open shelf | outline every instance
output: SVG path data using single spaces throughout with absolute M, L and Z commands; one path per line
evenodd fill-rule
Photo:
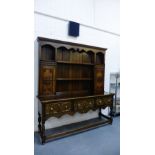
M 58 91 L 57 90 L 56 95 L 65 95 L 66 93 L 67 97 L 69 95 L 78 94 L 76 95 L 81 94 L 88 94 L 89 92 L 89 90 L 74 90 L 70 91 Z
M 57 50 L 57 60 L 64 61 L 69 61 L 70 59 L 70 54 L 69 50 L 65 47 L 61 46 L 63 47 L 59 47 Z
M 58 64 L 57 67 L 57 71 L 56 76 L 57 80 L 92 80 L 93 76 L 93 67 L 91 66 L 75 66 L 67 64 L 63 65 L 64 64 Z
M 40 60 L 43 61 L 55 61 L 55 48 L 53 46 L 46 44 L 47 45 L 43 45 L 41 48 L 41 53 Z
M 87 79 L 83 80 L 79 80 L 75 79 L 77 80 L 56 80 L 56 89 L 61 90 L 66 90 L 66 89 L 71 91 L 74 90 L 78 90 L 85 89 L 83 90 L 90 89 L 91 86 L 92 88 L 92 83 L 91 85 L 92 81 L 90 80 L 85 80 Z
M 103 64 L 104 62 L 104 54 L 100 52 L 99 51 L 96 55 L 96 64 Z
M 76 64 L 81 65 L 79 64 L 92 65 L 94 64 L 94 57 L 95 55 L 93 51 L 86 51 L 83 49 L 81 50 L 72 48 L 68 49 L 66 47 L 60 46 L 62 47 L 57 48 L 57 63 L 63 63 Z

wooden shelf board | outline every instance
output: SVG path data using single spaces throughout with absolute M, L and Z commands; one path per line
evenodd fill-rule
M 75 62 L 63 61 L 57 61 L 57 63 L 69 64 L 82 65 L 89 65 L 93 66 L 95 64 L 89 63 L 85 63 Z
M 70 90 L 68 91 L 56 91 L 56 94 L 67 94 L 80 93 L 85 93 L 89 91 L 87 90 L 79 90 L 73 91 L 75 90 Z
M 56 63 L 55 60 L 49 60 L 51 59 L 48 60 L 40 59 L 40 62 L 45 62 L 52 63 Z

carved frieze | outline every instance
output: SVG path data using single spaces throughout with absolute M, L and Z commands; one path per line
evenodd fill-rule
M 94 99 L 82 99 L 80 100 L 76 100 L 74 104 L 74 108 L 75 112 L 85 113 L 89 111 L 90 110 L 95 110 L 94 103 Z
M 58 102 L 54 103 L 46 104 L 45 109 L 46 115 L 54 116 L 57 117 L 61 117 L 63 115 L 71 112 L 71 102 Z
M 55 117 L 60 117 L 66 114 L 72 115 L 77 112 L 82 113 L 86 113 L 90 110 L 95 110 L 99 108 L 106 108 L 107 106 L 112 107 L 113 100 L 113 96 L 109 95 L 111 96 L 97 96 L 93 98 L 89 98 L 75 99 L 69 100 L 58 102 L 54 102 L 45 104 L 45 111 L 47 118 L 50 117 L 54 116 Z
M 113 100 L 112 96 L 108 96 L 106 97 L 100 97 L 96 98 L 96 106 L 99 107 L 106 108 L 107 106 L 111 107 L 113 102 Z

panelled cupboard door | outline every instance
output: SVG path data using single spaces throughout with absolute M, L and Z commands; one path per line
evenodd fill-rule
M 95 83 L 94 81 L 95 85 L 95 94 L 103 94 L 104 92 L 104 68 L 102 67 L 95 67 L 95 73 L 94 71 L 95 75 L 95 79 L 94 77 L 95 81 Z
M 39 89 L 40 87 L 39 91 L 40 90 L 39 92 L 40 96 L 53 95 L 55 94 L 55 82 L 56 84 L 55 77 L 55 65 L 51 65 L 41 64 L 40 67 L 40 76 Z

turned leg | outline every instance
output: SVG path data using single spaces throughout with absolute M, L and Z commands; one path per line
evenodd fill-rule
M 98 112 L 99 117 L 100 119 L 102 115 L 101 111 L 101 108 L 99 108 L 99 114 Z
M 112 114 L 113 116 L 113 109 L 114 108 L 110 107 L 110 113 L 111 125 L 113 121 Z
M 41 116 L 39 112 L 38 113 L 38 126 L 39 132 L 41 135 Z
M 46 143 L 45 142 L 45 120 L 43 119 L 42 121 L 41 132 L 42 144 Z
M 99 118 L 104 117 L 110 120 L 110 124 L 112 124 L 113 119 L 111 115 L 110 117 L 103 114 L 102 114 L 101 110 L 103 109 L 101 108 L 99 108 Z

